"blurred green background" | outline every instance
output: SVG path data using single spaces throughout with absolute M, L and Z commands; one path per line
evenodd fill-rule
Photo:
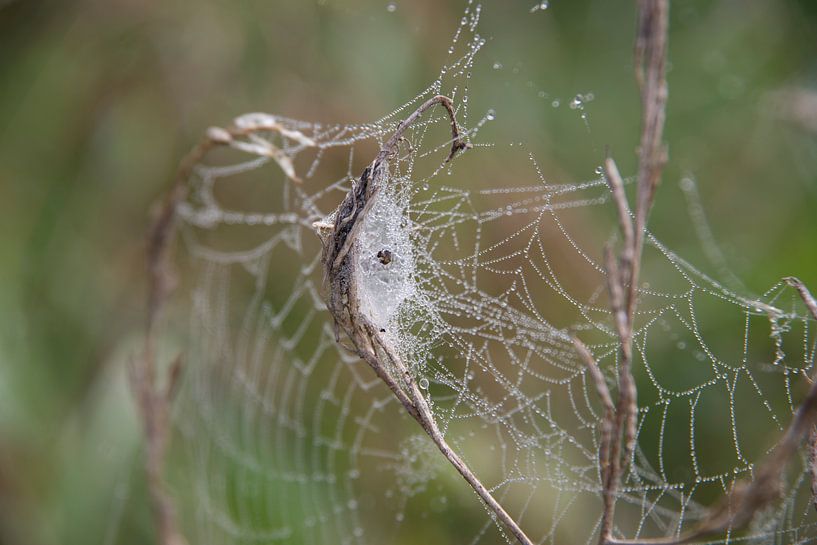
M 58 1 L 0 0 L 0 543 L 30 544 L 149 543 L 153 540 L 140 472 L 140 434 L 123 368 L 138 349 L 143 318 L 143 249 L 149 211 L 171 179 L 178 160 L 209 125 L 227 124 L 232 116 L 249 111 L 266 111 L 304 120 L 341 123 L 373 121 L 416 95 L 436 77 L 465 4 L 454 0 L 183 1 L 97 0 Z M 690 224 L 689 211 L 678 184 L 685 175 L 696 178 L 711 229 L 729 267 L 757 295 L 785 275 L 796 275 L 817 290 L 817 5 L 812 0 L 677 0 L 672 3 L 667 138 L 671 157 L 650 226 L 669 247 L 707 269 L 708 257 Z M 479 62 L 494 77 L 470 80 L 473 109 L 520 121 L 496 126 L 495 139 L 529 141 L 557 180 L 588 180 L 610 144 L 626 174 L 634 171 L 639 107 L 630 58 L 635 17 L 632 3 L 601 0 L 552 0 L 548 9 L 529 13 L 533 0 L 487 4 L 479 32 L 489 40 Z M 596 97 L 586 105 L 590 130 L 567 105 L 573 95 L 590 92 Z M 528 178 L 528 164 L 501 165 L 509 179 L 517 165 Z

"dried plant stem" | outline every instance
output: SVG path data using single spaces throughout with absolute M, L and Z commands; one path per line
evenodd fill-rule
M 798 293 L 812 317 L 813 319 L 817 321 L 817 301 L 803 283 L 802 281 L 795 277 L 787 277 L 783 279 L 787 284 L 795 289 Z
M 597 364 L 584 344 L 574 338 L 575 348 L 586 364 L 605 411 L 602 421 L 600 459 L 604 504 L 599 540 L 601 545 L 677 545 L 699 541 L 710 535 L 745 526 L 754 518 L 755 514 L 779 496 L 782 471 L 799 447 L 805 435 L 810 434 L 810 469 L 813 493 L 817 496 L 817 381 L 812 381 L 808 394 L 795 413 L 793 420 L 769 457 L 759 468 L 749 484 L 739 484 L 694 530 L 676 537 L 625 540 L 612 537 L 616 497 L 622 474 L 622 466 L 632 455 L 635 440 L 636 388 L 632 373 L 632 346 L 639 274 L 647 221 L 666 156 L 662 141 L 667 91 L 665 76 L 668 18 L 668 0 L 639 0 L 638 31 L 635 49 L 636 76 L 641 92 L 643 113 L 635 214 L 631 215 L 620 175 L 612 158 L 605 161 L 605 173 L 617 211 L 623 240 L 621 252 L 617 259 L 610 247 L 605 248 L 605 259 L 611 308 L 620 345 L 617 405 L 613 407 L 611 397 Z M 813 318 L 817 321 L 817 301 L 797 278 L 785 278 L 786 282 L 797 290 Z
M 511 516 L 503 508 L 471 470 L 467 464 L 448 444 L 439 428 L 429 407 L 413 376 L 393 350 L 389 349 L 381 337 L 379 333 L 375 333 L 375 339 L 388 355 L 391 364 L 403 374 L 411 396 L 416 413 L 415 419 L 429 436 L 443 455 L 469 484 L 488 507 L 509 530 L 519 542 L 525 545 L 532 545 L 532 542 Z
M 250 136 L 259 131 L 277 131 L 306 145 L 312 141 L 296 131 L 288 130 L 273 123 L 256 126 L 232 127 L 227 129 L 211 128 L 204 139 L 188 153 L 180 163 L 173 184 L 167 193 L 149 231 L 146 257 L 148 277 L 147 310 L 142 355 L 132 363 L 129 369 L 129 376 L 144 430 L 146 447 L 145 468 L 152 512 L 158 541 L 161 545 L 184 545 L 186 542 L 179 529 L 173 500 L 167 489 L 164 477 L 165 461 L 171 433 L 170 408 L 181 371 L 182 359 L 178 356 L 170 366 L 165 388 L 161 386 L 157 376 L 157 330 L 165 305 L 174 287 L 173 273 L 171 263 L 172 243 L 175 239 L 177 208 L 189 191 L 187 183 L 195 167 L 213 147 L 240 144 L 237 139 Z M 287 156 L 270 144 L 266 152 L 290 178 L 296 179 Z
M 751 522 L 757 512 L 779 497 L 781 476 L 786 464 L 797 451 L 806 433 L 813 429 L 817 420 L 817 382 L 813 382 L 805 398 L 795 413 L 791 423 L 771 454 L 756 471 L 753 479 L 749 484 L 738 483 L 732 493 L 710 512 L 706 519 L 690 532 L 677 537 L 626 540 L 608 539 L 606 543 L 616 545 L 677 545 L 699 541 L 713 534 L 740 528 Z
M 615 417 L 615 408 L 612 397 L 607 386 L 604 378 L 598 366 L 588 348 L 578 339 L 574 337 L 573 341 L 575 348 L 586 364 L 595 388 L 604 408 L 604 413 L 602 417 L 599 450 L 599 463 L 601 479 L 604 484 L 608 481 L 610 473 L 610 466 L 611 446 L 613 435 L 613 424 Z M 608 487 L 603 486 L 603 513 L 612 512 L 615 499 Z
M 609 158 L 605 161 L 605 173 L 617 211 L 623 241 L 621 253 L 617 257 L 610 246 L 605 249 L 605 265 L 610 303 L 619 342 L 618 383 L 618 398 L 613 410 L 612 400 L 596 364 L 587 348 L 576 339 L 573 343 L 587 364 L 605 408 L 600 449 L 600 462 L 604 505 L 598 541 L 602 544 L 611 543 L 617 495 L 625 464 L 631 459 L 636 440 L 637 391 L 632 369 L 634 320 L 637 303 L 637 293 L 647 221 L 666 158 L 666 153 L 662 142 L 667 92 L 665 73 L 668 23 L 668 0 L 638 0 L 638 25 L 634 55 L 637 81 L 641 92 L 642 106 L 642 128 L 639 151 L 639 163 L 635 215 L 631 214 L 619 172 L 613 160 Z
M 808 444 L 809 442 L 808 455 L 809 472 L 811 481 L 812 503 L 817 511 L 817 427 L 813 427 L 809 435 Z
M 605 542 L 611 545 L 678 545 L 699 541 L 714 534 L 721 533 L 729 529 L 738 529 L 750 523 L 758 511 L 764 508 L 779 497 L 782 473 L 788 462 L 797 451 L 805 436 L 809 434 L 809 458 L 812 493 L 817 493 L 817 468 L 815 468 L 815 424 L 817 424 L 817 380 L 812 380 L 808 393 L 798 408 L 786 431 L 775 447 L 772 453 L 760 466 L 750 483 L 739 483 L 730 495 L 723 499 L 696 528 L 681 536 L 664 538 L 623 540 L 610 538 Z M 817 321 L 817 302 L 802 282 L 798 278 L 789 277 L 784 279 L 786 283 L 795 288 L 809 311 L 813 319 Z
M 809 435 L 809 454 L 808 459 L 811 482 L 812 499 L 815 509 L 817 509 L 817 427 L 813 427 Z M 786 277 L 783 280 L 797 291 L 813 319 L 817 322 L 817 301 L 802 281 L 795 277 Z M 817 381 L 812 377 L 812 384 Z
M 605 173 L 616 208 L 623 241 L 620 254 L 616 256 L 610 246 L 606 247 L 604 254 L 610 305 L 619 342 L 618 383 L 618 397 L 615 407 L 597 365 L 589 351 L 578 339 L 573 339 L 576 349 L 586 363 L 605 410 L 602 422 L 600 450 L 600 464 L 603 499 L 603 510 L 599 536 L 599 544 L 611 543 L 616 499 L 625 464 L 631 459 L 636 440 L 637 390 L 632 370 L 634 320 L 637 303 L 637 293 L 647 221 L 667 155 L 662 142 L 667 92 L 665 73 L 668 23 L 668 0 L 638 0 L 638 25 L 634 53 L 636 76 L 642 98 L 642 128 L 639 151 L 639 164 L 635 215 L 631 214 L 619 171 L 611 157 L 604 162 Z
M 130 366 L 130 378 L 144 429 L 146 446 L 145 468 L 152 511 L 158 542 L 162 545 L 182 545 L 185 541 L 178 528 L 174 503 L 167 489 L 164 478 L 165 459 L 170 437 L 170 393 L 175 389 L 171 386 L 164 392 L 157 381 L 157 329 L 165 303 L 173 289 L 173 278 L 170 263 L 171 243 L 175 237 L 176 210 L 187 191 L 186 182 L 194 166 L 215 143 L 208 138 L 201 142 L 182 160 L 172 187 L 168 192 L 149 232 L 147 252 L 148 282 L 147 311 L 143 354 Z M 182 359 L 177 357 L 177 363 L 171 372 L 171 377 L 178 375 Z
M 399 124 L 395 132 L 383 146 L 370 166 L 365 169 L 359 180 L 355 182 L 338 208 L 330 231 L 322 236 L 324 247 L 322 259 L 325 269 L 325 279 L 327 287 L 327 307 L 334 319 L 338 341 L 342 330 L 351 343 L 353 351 L 367 363 L 391 390 L 408 413 L 413 417 L 435 444 L 442 454 L 472 488 L 496 517 L 521 544 L 529 545 L 533 543 L 476 476 L 466 463 L 447 443 L 410 369 L 404 362 L 384 331 L 374 326 L 360 309 L 357 293 L 358 272 L 352 259 L 361 227 L 389 173 L 389 161 L 394 154 L 405 130 L 430 108 L 438 104 L 445 108 L 451 121 L 452 145 L 447 161 L 452 159 L 457 152 L 468 147 L 457 124 L 452 101 L 447 97 L 439 95 L 428 100 Z

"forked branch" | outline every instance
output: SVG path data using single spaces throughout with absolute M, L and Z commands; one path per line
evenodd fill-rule
M 665 75 L 669 0 L 638 0 L 638 24 L 634 55 L 637 79 L 642 98 L 642 128 L 639 151 L 639 162 L 635 214 L 631 214 L 621 177 L 614 161 L 610 157 L 605 161 L 604 170 L 617 212 L 622 238 L 622 248 L 617 256 L 609 245 L 605 250 L 605 265 L 609 298 L 619 343 L 618 382 L 618 396 L 615 407 L 596 363 L 587 349 L 579 340 L 574 340 L 577 350 L 587 365 L 605 409 L 602 425 L 600 452 L 601 481 L 604 501 L 599 537 L 600 544 L 611 543 L 617 494 L 625 465 L 631 460 L 636 438 L 637 390 L 632 371 L 634 323 L 637 302 L 638 287 L 647 220 L 666 159 L 663 137 L 667 88 Z
M 696 528 L 680 536 L 651 539 L 622 540 L 612 536 L 616 499 L 623 470 L 622 464 L 630 459 L 635 443 L 636 388 L 632 373 L 632 346 L 639 274 L 647 221 L 666 156 L 662 140 L 667 92 L 665 76 L 668 18 L 668 0 L 639 0 L 638 30 L 635 49 L 636 76 L 642 96 L 642 127 L 635 213 L 631 215 L 620 175 L 612 158 L 605 161 L 605 173 L 617 211 L 623 240 L 620 254 L 617 258 L 609 246 L 604 251 L 611 308 L 620 345 L 617 405 L 612 407 L 612 399 L 596 362 L 587 348 L 577 339 L 573 339 L 577 351 L 584 360 L 604 408 L 599 452 L 604 504 L 599 540 L 600 545 L 675 545 L 700 541 L 714 534 L 741 528 L 751 522 L 757 513 L 779 497 L 782 472 L 808 432 L 816 442 L 815 424 L 817 420 L 817 380 L 813 380 L 807 395 L 795 413 L 791 423 L 767 460 L 759 467 L 750 483 L 737 483 L 732 493 L 723 499 Z M 813 318 L 817 321 L 817 301 L 797 278 L 786 278 L 786 282 L 796 289 Z M 813 490 L 817 492 L 817 443 L 811 445 L 810 469 Z
M 372 163 L 363 172 L 359 180 L 355 181 L 336 211 L 333 222 L 322 238 L 324 249 L 322 257 L 327 293 L 326 297 L 327 307 L 334 319 L 338 343 L 341 329 L 351 344 L 352 350 L 369 365 L 394 394 L 404 408 L 418 423 L 444 456 L 474 490 L 487 506 L 518 541 L 524 545 L 532 545 L 532 541 L 479 480 L 467 464 L 447 443 L 409 367 L 402 359 L 383 329 L 376 327 L 362 311 L 357 293 L 360 272 L 356 270 L 353 257 L 356 250 L 356 242 L 367 215 L 389 175 L 389 164 L 404 133 L 425 111 L 439 103 L 445 108 L 450 119 L 452 134 L 452 145 L 447 161 L 451 160 L 457 152 L 468 147 L 458 126 L 452 102 L 448 97 L 438 95 L 428 100 L 399 124 L 395 132 L 382 147 Z

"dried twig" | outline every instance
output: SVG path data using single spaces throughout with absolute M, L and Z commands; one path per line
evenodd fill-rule
M 597 393 L 602 402 L 605 411 L 602 417 L 601 432 L 599 448 L 599 463 L 601 479 L 604 484 L 608 481 L 610 473 L 610 466 L 611 446 L 613 435 L 613 424 L 615 417 L 615 408 L 612 397 L 602 374 L 596 362 L 587 347 L 577 338 L 573 338 L 574 347 L 585 362 Z M 605 486 L 603 492 L 604 513 L 614 510 L 613 503 L 615 499 L 610 490 Z
M 720 533 L 730 529 L 738 529 L 748 524 L 757 513 L 779 497 L 781 477 L 787 463 L 799 448 L 805 434 L 814 428 L 817 418 L 817 381 L 811 385 L 806 397 L 796 411 L 791 423 L 771 454 L 756 471 L 753 480 L 749 483 L 738 483 L 730 495 L 723 499 L 695 529 L 681 536 L 663 538 L 622 540 L 610 538 L 605 542 L 612 545 L 677 545 L 700 541 L 710 535 Z
M 605 494 L 612 498 L 603 513 L 600 540 L 602 544 L 611 537 L 616 497 L 623 470 L 622 465 L 630 460 L 634 448 L 636 435 L 637 392 L 632 372 L 632 346 L 637 295 L 646 224 L 666 157 L 666 153 L 662 142 L 667 92 L 665 73 L 669 6 L 667 0 L 638 0 L 638 26 L 634 57 L 642 101 L 642 129 L 640 145 L 635 217 L 631 217 L 623 188 L 623 183 L 613 160 L 609 158 L 605 163 L 605 173 L 616 203 L 623 237 L 623 247 L 617 264 L 610 249 L 605 252 L 611 305 L 617 326 L 620 344 L 619 379 L 619 393 L 612 438 L 610 470 L 604 483 Z
M 797 291 L 814 320 L 817 320 L 817 301 L 803 283 L 802 281 L 795 277 L 785 277 L 783 280 Z
M 240 148 L 245 143 L 237 139 L 250 136 L 260 131 L 281 133 L 306 145 L 312 141 L 297 131 L 286 129 L 273 122 L 246 124 L 226 129 L 211 128 L 204 139 L 188 153 L 181 162 L 172 186 L 165 196 L 164 201 L 150 229 L 147 247 L 148 289 L 146 321 L 143 354 L 130 365 L 130 378 L 145 433 L 146 451 L 145 467 L 153 517 L 155 522 L 158 542 L 162 545 L 182 545 L 186 542 L 178 528 L 173 500 L 168 492 L 164 478 L 164 465 L 170 437 L 170 406 L 181 372 L 182 360 L 180 356 L 171 364 L 165 387 L 161 387 L 157 378 L 157 328 L 166 302 L 174 286 L 171 262 L 172 243 L 175 239 L 177 208 L 188 192 L 187 183 L 195 167 L 213 147 L 231 145 Z M 289 157 L 269 143 L 262 154 L 271 157 L 291 179 L 296 180 Z
M 809 435 L 809 445 L 808 460 L 811 483 L 812 499 L 813 505 L 817 510 L 817 427 L 813 427 Z M 802 281 L 795 277 L 786 277 L 783 280 L 797 291 L 813 319 L 817 322 L 817 301 L 807 288 Z M 812 385 L 817 381 L 817 372 L 811 380 Z
M 617 260 L 609 246 L 604 250 L 611 307 L 620 344 L 618 405 L 613 410 L 611 397 L 595 361 L 585 346 L 576 339 L 574 344 L 587 365 L 605 409 L 602 425 L 600 452 L 604 506 L 599 539 L 601 545 L 675 545 L 699 541 L 710 535 L 745 526 L 762 509 L 779 496 L 782 471 L 799 446 L 806 432 L 811 434 L 810 467 L 813 493 L 817 496 L 817 381 L 813 381 L 806 397 L 796 412 L 792 421 L 770 457 L 758 468 L 751 483 L 739 485 L 692 531 L 677 537 L 623 540 L 612 537 L 615 502 L 622 471 L 622 461 L 630 460 L 635 440 L 636 389 L 632 374 L 632 344 L 639 272 L 647 221 L 666 156 L 662 141 L 667 91 L 665 76 L 668 18 L 668 0 L 639 0 L 638 31 L 635 50 L 636 77 L 641 90 L 643 114 L 635 215 L 631 216 L 620 175 L 612 159 L 605 161 L 605 172 L 617 211 L 623 239 L 622 250 Z M 797 278 L 786 278 L 786 282 L 797 290 L 813 317 L 817 321 L 817 301 Z
M 667 93 L 665 73 L 668 21 L 668 0 L 638 0 L 638 26 L 634 55 L 637 81 L 641 92 L 642 104 L 642 129 L 639 152 L 639 165 L 635 213 L 633 218 L 623 187 L 623 183 L 614 161 L 609 158 L 605 161 L 605 173 L 617 211 L 619 224 L 623 239 L 621 252 L 617 257 L 610 247 L 605 248 L 605 263 L 610 304 L 620 344 L 618 386 L 618 399 L 612 411 L 612 397 L 600 390 L 598 378 L 593 378 L 606 409 L 602 423 L 601 462 L 604 503 L 599 539 L 601 544 L 611 543 L 616 500 L 624 465 L 632 457 L 636 436 L 637 390 L 632 370 L 634 319 L 637 302 L 637 289 L 647 221 L 666 156 L 662 141 Z M 597 373 L 597 365 L 584 345 L 575 339 L 576 346 L 592 373 Z
M 533 543 L 514 520 L 497 501 L 466 464 L 447 443 L 411 371 L 382 329 L 375 326 L 361 310 L 357 292 L 358 272 L 351 257 L 356 250 L 356 243 L 361 227 L 379 192 L 388 179 L 390 162 L 405 131 L 427 110 L 437 104 L 444 106 L 451 120 L 452 146 L 447 160 L 451 160 L 457 152 L 467 147 L 456 121 L 453 105 L 449 98 L 439 95 L 428 100 L 398 125 L 396 131 L 383 146 L 372 163 L 352 186 L 347 195 L 338 208 L 329 227 L 324 223 L 318 224 L 325 230 L 319 231 L 324 247 L 322 261 L 324 265 L 327 290 L 327 306 L 334 319 L 338 342 L 341 329 L 352 345 L 352 350 L 370 365 L 380 379 L 384 381 L 410 415 L 416 420 L 446 458 L 475 491 L 488 507 L 521 544 L 528 545 Z

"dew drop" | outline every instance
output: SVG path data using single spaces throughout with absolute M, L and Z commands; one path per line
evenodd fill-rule
M 395 12 L 397 9 L 397 3 L 392 1 L 387 3 L 386 8 L 388 12 Z
M 552 103 L 552 107 L 554 108 L 558 108 L 560 105 L 560 101 L 559 99 L 555 99 Z
M 499 70 L 503 68 L 503 65 L 499 62 L 495 62 L 493 65 L 493 69 L 495 70 Z
M 429 380 L 424 377 L 419 380 L 419 385 L 421 389 L 426 390 L 429 388 Z
M 583 98 L 581 95 L 577 95 L 571 100 L 570 104 L 570 108 L 573 109 L 581 108 L 583 105 Z
M 549 1 L 547 0 L 542 0 L 542 1 L 536 4 L 530 9 L 530 13 L 534 13 L 538 11 L 543 11 L 548 9 L 549 5 Z
M 486 114 L 486 119 L 490 121 L 495 119 L 496 118 L 496 114 L 494 110 L 492 109 L 490 109 Z

